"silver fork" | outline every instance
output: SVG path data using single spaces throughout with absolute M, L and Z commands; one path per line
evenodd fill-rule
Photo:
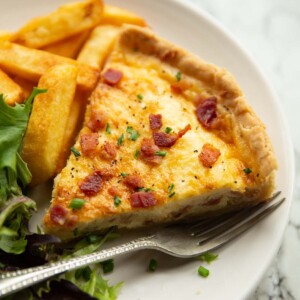
M 209 218 L 193 223 L 188 223 L 162 227 L 153 234 L 147 235 L 117 246 L 90 254 L 47 264 L 42 266 L 4 273 L 0 274 L 0 297 L 5 296 L 59 274 L 105 260 L 125 253 L 142 249 L 153 249 L 161 251 L 174 256 L 187 258 L 197 256 L 217 248 L 229 242 L 250 228 L 277 208 L 286 198 L 277 199 L 280 192 L 276 192 L 268 201 L 247 209 L 213 218 Z

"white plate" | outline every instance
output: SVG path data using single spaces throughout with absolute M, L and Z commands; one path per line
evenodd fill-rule
M 160 35 L 180 45 L 203 58 L 220 66 L 226 67 L 230 72 L 234 74 L 245 93 L 249 102 L 266 125 L 269 134 L 272 140 L 279 163 L 279 171 L 277 175 L 277 189 L 282 191 L 287 200 L 277 211 L 242 237 L 218 251 L 220 258 L 209 266 L 211 275 L 206 279 L 201 278 L 196 274 L 200 261 L 175 259 L 159 253 L 150 251 L 145 251 L 125 256 L 116 260 L 116 269 L 110 277 L 113 284 L 123 279 L 125 283 L 119 298 L 132 300 L 139 299 L 197 299 L 222 300 L 244 299 L 256 286 L 279 247 L 284 229 L 287 223 L 289 209 L 292 197 L 292 189 L 294 177 L 293 155 L 290 137 L 277 99 L 267 80 L 262 74 L 259 68 L 247 53 L 226 30 L 207 14 L 185 2 L 166 0 L 155 1 L 127 0 L 114 0 L 106 2 L 133 10 L 145 18 L 152 28 Z M 24 21 L 32 17 L 49 11 L 65 1 L 61 0 L 44 1 L 36 0 L 0 0 L 1 13 L 0 24 L 0 29 L 15 29 L 22 25 Z M 151 274 L 146 272 L 147 265 L 150 258 L 156 258 L 160 265 L 156 272 Z M 39 194 L 44 198 L 45 194 Z

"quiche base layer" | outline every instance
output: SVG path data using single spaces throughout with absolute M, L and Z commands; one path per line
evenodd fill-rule
M 121 71 L 123 77 L 117 84 L 107 84 L 103 78 L 91 96 L 85 120 L 85 126 L 81 131 L 75 148 L 82 153 L 82 136 L 94 134 L 89 125 L 94 111 L 105 113 L 107 119 L 105 127 L 97 130 L 97 153 L 75 157 L 72 153 L 66 166 L 55 180 L 52 204 L 44 219 L 45 231 L 65 238 L 72 238 L 75 232 L 80 234 L 101 230 L 111 226 L 117 226 L 121 228 L 131 228 L 180 220 L 201 215 L 216 214 L 250 205 L 267 199 L 273 190 L 274 184 L 274 172 L 277 167 L 272 148 L 264 126 L 247 103 L 240 89 L 234 79 L 227 71 L 205 62 L 163 39 L 156 37 L 150 30 L 132 26 L 125 26 L 106 65 L 103 74 L 110 69 Z M 165 131 L 168 126 L 175 134 L 188 125 L 192 127 L 171 147 L 160 147 L 160 151 L 165 152 L 159 164 L 151 164 L 140 155 L 143 139 L 152 139 L 153 133 L 149 125 L 149 114 L 161 114 L 163 126 L 159 131 Z M 126 179 L 121 173 L 141 177 L 143 187 L 155 195 L 156 203 L 148 207 L 133 207 L 130 199 L 135 190 L 125 184 Z M 210 97 L 217 97 L 217 117 L 211 128 L 205 128 L 197 119 L 195 111 L 199 100 Z M 79 187 L 86 178 L 98 171 L 103 174 L 108 172 L 110 176 L 103 175 L 100 191 L 94 195 L 86 195 Z M 203 166 L 198 156 L 205 144 L 210 144 L 221 153 L 211 167 Z M 116 156 L 112 159 L 103 154 L 103 147 L 107 142 L 116 149 Z M 63 209 L 67 216 L 58 220 L 51 216 L 51 210 L 58 206 Z M 69 208 L 73 198 L 85 199 L 85 205 L 80 209 L 76 210 Z M 128 127 L 138 132 L 139 136 L 133 141 Z M 115 197 L 110 190 L 113 186 L 121 203 L 115 205 Z M 117 144 L 123 133 L 123 142 Z

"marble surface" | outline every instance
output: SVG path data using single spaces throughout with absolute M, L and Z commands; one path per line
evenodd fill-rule
M 186 0 L 202 8 L 214 17 L 230 31 L 249 51 L 270 80 L 280 98 L 281 104 L 288 121 L 295 147 L 296 165 L 296 180 L 294 194 L 289 223 L 286 229 L 281 247 L 276 257 L 254 292 L 247 300 L 295 300 L 300 299 L 300 129 L 300 120 L 299 116 L 300 108 L 300 0 L 254 0 L 250 1 L 242 0 Z

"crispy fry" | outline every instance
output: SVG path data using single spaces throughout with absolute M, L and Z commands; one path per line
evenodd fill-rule
M 88 1 L 77 2 L 63 5 L 54 12 L 42 17 L 32 19 L 22 28 L 15 34 L 12 41 L 32 48 L 40 48 L 64 39 L 74 35 L 99 24 L 102 18 L 103 8 L 102 0 L 86 0 Z
M 47 92 L 36 97 L 24 140 L 22 155 L 23 159 L 27 162 L 30 170 L 33 176 L 31 185 L 35 185 L 44 182 L 53 177 L 56 173 L 56 167 L 58 162 L 62 147 L 68 122 L 68 116 L 71 109 L 76 89 L 76 80 L 78 68 L 76 66 L 68 64 L 57 65 L 49 69 L 41 78 L 38 85 L 39 88 L 47 89 Z
M 91 91 L 95 86 L 99 76 L 99 72 L 98 70 L 87 65 L 79 64 L 74 60 L 49 53 L 45 51 L 27 48 L 23 46 L 12 43 L 8 41 L 0 41 L 0 67 L 12 74 L 17 75 L 31 81 L 38 81 L 41 76 L 51 67 L 58 64 L 64 64 L 62 63 L 72 64 L 79 67 L 77 80 L 78 86 L 83 90 Z
M 67 158 L 70 154 L 70 149 L 75 142 L 76 137 L 80 129 L 83 122 L 86 105 L 87 104 L 88 94 L 84 92 L 77 90 L 75 95 L 69 115 L 66 129 L 60 154 L 59 159 L 57 163 L 56 169 L 56 173 L 58 173 L 62 170 L 66 163 Z
M 20 103 L 24 101 L 25 97 L 25 96 L 21 87 L 15 82 L 5 73 L 0 69 L 0 94 L 3 94 L 5 98 L 6 103 L 10 105 L 14 105 L 16 103 Z
M 40 50 L 42 50 L 47 51 L 51 53 L 66 57 L 68 57 L 74 59 L 76 58 L 82 46 L 88 37 L 90 33 L 90 29 L 76 35 L 60 41 L 50 45 L 46 46 Z
M 93 67 L 102 69 L 105 60 L 112 47 L 116 37 L 120 31 L 120 29 L 118 26 L 110 25 L 100 25 L 95 28 L 92 32 L 89 38 L 84 45 L 81 50 L 77 58 L 78 62 L 87 64 Z
M 6 31 L 0 30 L 0 40 L 11 40 L 11 39 L 13 35 L 13 33 Z
M 106 24 L 121 25 L 125 23 L 141 26 L 147 26 L 147 25 L 144 19 L 132 12 L 122 8 L 114 6 L 108 5 L 104 5 L 104 9 L 102 21 L 101 23 Z
M 24 94 L 24 98 L 27 99 L 30 95 L 31 94 L 34 87 L 37 86 L 38 82 L 35 82 L 29 81 L 23 78 L 18 76 L 14 76 L 13 78 L 12 76 L 13 81 L 19 85 L 22 89 Z

